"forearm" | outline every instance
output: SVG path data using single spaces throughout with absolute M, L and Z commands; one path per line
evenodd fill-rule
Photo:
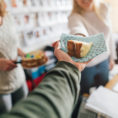
M 59 62 L 55 68 L 46 75 L 46 76 L 40 85 L 29 95 L 27 99 L 17 104 L 10 113 L 7 114 L 0 117 L 1 118 L 38 118 L 69 118 L 72 112 L 74 106 L 78 97 L 79 87 L 80 78 L 80 74 L 77 68 L 71 64 L 69 63 L 63 62 Z

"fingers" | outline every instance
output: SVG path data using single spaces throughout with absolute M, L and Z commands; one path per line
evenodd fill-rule
M 15 67 L 8 66 L 6 69 L 6 71 L 9 71 L 14 69 Z
M 55 49 L 59 49 L 60 45 L 59 47 L 60 44 L 59 41 L 57 41 L 52 44 L 52 45 Z
M 10 64 L 12 65 L 10 66 L 17 67 L 16 63 L 15 65 L 16 60 L 11 60 Z
M 17 60 L 18 59 L 14 60 L 11 60 L 11 63 L 16 65 L 17 66 L 16 64 Z
M 80 63 L 82 62 L 75 62 L 76 67 L 78 68 L 80 72 L 84 70 L 88 63 L 92 61 L 94 59 L 92 59 L 86 62 Z
M 8 66 L 7 64 L 6 70 L 9 71 L 17 67 L 17 66 L 14 62 L 16 61 L 8 61 Z
M 79 64 L 86 64 L 86 65 L 92 61 L 94 59 L 92 59 L 86 62 L 76 62 Z
M 18 50 L 18 55 L 22 57 L 26 56 L 26 52 L 25 54 L 19 47 Z
M 110 61 L 109 66 L 109 70 L 112 70 L 114 68 L 115 62 L 114 61 Z
M 75 61 L 75 66 L 77 67 L 80 72 L 84 70 L 87 64 L 83 63 L 76 63 Z
M 77 33 L 74 35 L 83 36 L 81 37 L 86 37 L 86 35 L 81 33 Z
M 59 61 L 64 61 L 72 63 L 72 59 L 71 58 L 68 54 L 63 51 L 59 49 L 55 49 L 54 54 L 57 58 Z
M 93 59 L 90 60 L 86 62 L 83 63 L 86 64 L 90 63 Z

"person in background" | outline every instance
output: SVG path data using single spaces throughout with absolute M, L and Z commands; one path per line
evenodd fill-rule
M 111 23 L 110 18 L 109 11 L 109 7 L 107 3 L 103 0 L 73 0 L 73 8 L 71 14 L 70 13 L 68 24 L 70 31 L 71 34 L 85 37 L 87 36 L 94 35 L 100 33 L 104 33 L 104 36 L 107 47 L 107 52 L 104 53 L 100 55 L 93 59 L 93 61 L 88 64 L 86 69 L 82 72 L 81 77 L 82 78 L 81 81 L 80 85 L 81 85 L 80 97 L 72 115 L 73 118 L 76 118 L 77 116 L 78 110 L 82 99 L 82 95 L 85 93 L 89 94 L 90 90 L 90 88 L 95 87 L 102 85 L 104 86 L 109 80 L 109 69 L 111 70 L 113 67 L 115 63 L 114 64 L 114 59 L 116 59 L 115 48 L 113 44 L 114 43 L 112 39 Z
M 4 0 L 0 0 L 0 114 L 4 113 L 9 111 L 15 103 L 21 99 L 26 97 L 28 92 L 28 91 L 25 80 L 25 76 L 22 68 L 21 65 L 17 65 L 15 64 L 15 60 L 16 60 L 18 55 L 20 56 L 24 56 L 24 53 L 18 48 L 19 46 L 18 42 L 18 38 L 15 30 L 16 30 L 14 26 L 14 21 L 12 17 L 6 10 L 5 4 Z
M 71 57 L 67 54 L 59 49 L 58 48 L 58 43 L 55 43 L 54 48 L 55 46 L 55 52 L 54 52 L 59 62 L 57 64 L 51 71 L 47 73 L 43 80 L 37 88 L 32 92 L 31 92 L 27 98 L 27 99 L 21 101 L 17 104 L 14 107 L 10 112 L 1 116 L 0 117 L 1 118 L 70 118 L 74 107 L 78 99 L 79 90 L 80 86 L 80 78 L 81 74 L 80 72 L 87 66 L 85 65 L 89 62 L 83 63 L 79 63 L 72 61 Z
M 113 68 L 114 64 L 114 59 L 116 59 L 115 48 L 113 44 L 111 33 L 112 33 L 111 28 L 112 30 L 111 26 L 109 14 L 109 7 L 107 3 L 103 0 L 73 0 L 73 7 L 71 15 L 69 16 L 69 20 L 68 24 L 70 31 L 71 34 L 76 35 L 83 36 L 87 36 L 94 35 L 100 33 L 104 33 L 104 36 L 108 51 L 96 57 L 92 62 L 88 64 L 86 69 L 82 72 L 81 87 L 81 94 L 85 93 L 89 93 L 89 89 L 92 87 L 98 87 L 99 85 L 103 85 L 103 86 L 108 82 L 109 70 L 109 69 L 111 70 Z

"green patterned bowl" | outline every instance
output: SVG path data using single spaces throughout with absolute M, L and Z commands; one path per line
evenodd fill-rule
M 60 42 L 61 46 L 61 50 L 62 50 L 67 53 L 67 41 L 70 40 L 74 40 L 86 42 L 92 42 L 93 44 L 90 51 L 89 52 L 85 57 L 81 58 L 77 59 L 79 58 L 72 57 L 72 59 L 76 62 L 86 62 L 90 60 L 103 53 L 104 52 L 108 51 L 107 50 L 104 38 L 104 36 L 101 32 L 101 34 L 93 35 L 89 37 L 82 37 L 73 35 L 63 34 L 61 36 Z

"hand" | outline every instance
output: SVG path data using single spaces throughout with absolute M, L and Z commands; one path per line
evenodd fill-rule
M 81 37 L 86 37 L 86 35 L 81 33 L 77 33 L 74 35 L 83 36 Z
M 57 58 L 59 61 L 65 61 L 70 63 L 76 66 L 80 72 L 83 71 L 86 66 L 90 61 L 83 63 L 78 62 L 74 62 L 68 54 L 59 49 L 59 42 L 57 42 L 53 44 L 53 46 L 55 49 L 54 54 Z
M 4 59 L 0 59 L 0 70 L 3 71 L 8 71 L 12 70 L 17 67 L 15 63 L 13 62 L 15 61 Z
M 110 59 L 109 65 L 109 69 L 112 70 L 115 64 L 115 61 L 112 59 Z
M 26 55 L 19 47 L 18 50 L 18 56 L 24 57 Z

